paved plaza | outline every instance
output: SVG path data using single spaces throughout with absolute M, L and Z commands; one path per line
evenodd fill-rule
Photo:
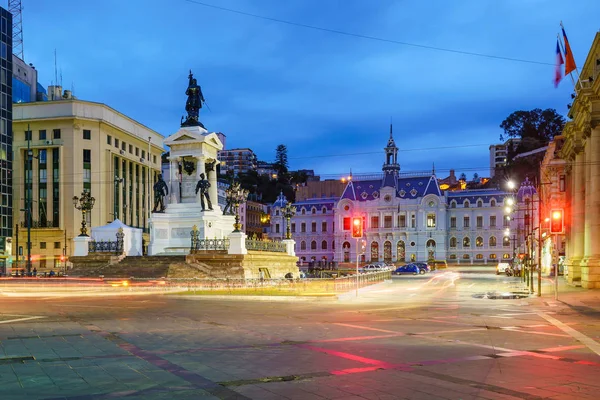
M 600 293 L 562 286 L 559 301 L 554 300 L 551 281 L 544 280 L 544 297 L 528 297 L 519 279 L 495 275 L 493 267 L 470 269 L 466 268 L 447 269 L 430 275 L 394 277 L 392 281 L 361 289 L 358 299 L 353 292 L 336 297 L 316 298 L 217 298 L 163 294 L 136 296 L 55 296 L 25 297 L 3 296 L 0 317 L 0 399 L 50 399 L 87 400 L 124 398 L 129 399 L 346 399 L 597 399 L 600 388 Z M 509 291 L 526 297 L 507 300 L 489 298 Z

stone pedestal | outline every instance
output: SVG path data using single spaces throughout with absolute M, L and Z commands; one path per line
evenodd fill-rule
M 286 246 L 286 253 L 291 256 L 295 256 L 295 248 L 294 250 L 295 245 L 295 241 L 291 239 L 286 239 L 282 241 Z
M 228 254 L 247 254 L 248 252 L 245 245 L 246 234 L 242 232 L 232 232 L 229 236 L 229 241 L 230 239 Z
M 89 252 L 89 242 L 91 242 L 92 238 L 88 236 L 80 236 L 73 238 L 73 244 L 74 248 L 73 255 L 76 256 L 88 256 Z
M 167 254 L 188 254 L 191 246 L 191 232 L 194 226 L 198 227 L 200 239 L 225 239 L 233 230 L 234 216 L 224 216 L 215 211 L 201 211 L 201 204 L 193 203 L 169 204 L 165 213 L 153 213 L 150 219 L 150 243 L 148 249 L 148 255 Z

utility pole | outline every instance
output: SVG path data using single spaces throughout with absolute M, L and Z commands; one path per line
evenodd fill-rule
M 33 185 L 32 178 L 29 184 L 25 186 L 25 201 L 27 224 L 27 260 L 26 265 L 28 276 L 31 272 L 31 199 L 29 195 L 29 187 Z M 30 147 L 31 139 L 32 134 L 28 123 L 27 152 L 27 162 L 25 182 L 29 181 L 28 172 L 32 175 L 32 151 Z

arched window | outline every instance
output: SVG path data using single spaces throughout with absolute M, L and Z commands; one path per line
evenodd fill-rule
M 322 214 L 326 214 L 327 212 L 327 211 L 326 207 L 323 207 L 322 210 Z
M 311 210 L 312 215 L 313 214 L 316 214 L 316 209 L 314 206 Z
M 484 258 L 483 254 L 477 254 L 476 257 L 477 260 L 482 260 Z
M 379 250 L 378 243 L 376 242 L 372 242 L 371 247 L 371 261 L 379 261 Z
M 322 243 L 322 247 L 321 245 L 322 250 L 327 250 L 327 241 L 323 240 Z
M 470 247 L 470 238 L 468 237 L 464 237 L 463 240 L 463 247 Z
M 401 240 L 397 242 L 397 261 L 405 261 L 406 254 L 405 251 L 405 242 Z
M 332 241 L 331 245 L 331 249 L 334 250 L 335 250 L 335 241 Z
M 506 235 L 503 239 L 503 246 L 506 247 L 510 247 L 510 238 L 507 236 Z
M 497 259 L 497 255 L 493 253 L 489 255 L 489 259 L 495 259 L 493 260 Z
M 464 209 L 465 208 L 469 208 L 470 206 L 470 202 L 467 200 L 465 200 L 463 204 Z
M 503 259 L 509 259 L 511 258 L 510 254 L 506 253 L 503 254 Z
M 449 258 L 452 260 L 458 259 L 457 258 L 456 254 L 450 254 Z
M 466 260 L 470 259 L 470 255 L 468 254 L 464 254 L 462 258 Z
M 303 215 L 307 214 L 306 213 L 306 209 L 303 207 L 302 206 L 301 213 Z
M 317 250 L 317 242 L 313 240 L 311 243 L 311 250 Z
M 478 200 L 477 202 L 477 206 L 478 208 L 482 208 L 483 206 L 483 202 L 482 200 Z
M 436 243 L 433 239 L 429 239 L 426 244 L 427 247 L 434 247 L 434 248 L 436 247 Z
M 492 207 L 496 207 L 496 200 L 494 199 L 493 198 L 490 202 L 490 206 Z
M 350 243 L 348 242 L 344 242 L 343 245 L 343 249 L 350 249 Z
M 449 245 L 452 249 L 453 248 L 457 247 L 457 241 L 456 237 L 451 237 L 450 240 Z
M 301 241 L 300 248 L 302 250 L 306 250 L 306 243 L 305 241 Z
M 476 240 L 476 247 L 483 247 L 484 242 L 482 237 L 477 237 Z
M 457 204 L 456 201 L 452 200 L 450 204 L 450 208 L 456 208 Z
M 497 241 L 495 236 L 491 236 L 489 239 L 489 247 L 495 247 L 497 245 Z
M 279 209 L 276 209 L 275 214 L 277 216 L 279 216 Z

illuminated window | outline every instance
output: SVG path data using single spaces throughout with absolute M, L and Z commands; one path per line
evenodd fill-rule
M 489 255 L 489 259 L 497 259 L 497 255 L 493 253 Z
M 476 240 L 476 247 L 483 247 L 484 242 L 482 237 L 477 237 Z
M 392 216 L 384 216 L 384 228 L 392 228 Z
M 432 214 L 427 214 L 427 228 L 435 228 L 436 226 L 436 214 L 434 213 L 430 213 Z
M 484 258 L 483 254 L 477 254 L 476 257 L 476 259 L 481 260 Z
M 510 245 L 510 238 L 507 236 L 506 235 L 503 239 L 503 246 L 505 247 L 509 247 Z
M 497 241 L 495 236 L 491 236 L 489 239 L 489 247 L 495 247 L 497 245 Z
M 503 259 L 509 259 L 511 258 L 510 254 L 506 253 L 503 254 Z
M 495 227 L 496 225 L 496 216 L 494 215 L 495 216 L 490 216 L 490 227 Z
M 457 247 L 457 239 L 455 237 L 451 237 L 450 240 L 449 245 L 452 249 L 453 248 Z
M 463 247 L 466 248 L 470 247 L 470 239 L 469 237 L 465 237 L 464 239 L 463 237 Z
M 374 228 L 379 228 L 379 217 L 377 216 L 372 216 L 371 219 L 371 228 L 376 229 Z

